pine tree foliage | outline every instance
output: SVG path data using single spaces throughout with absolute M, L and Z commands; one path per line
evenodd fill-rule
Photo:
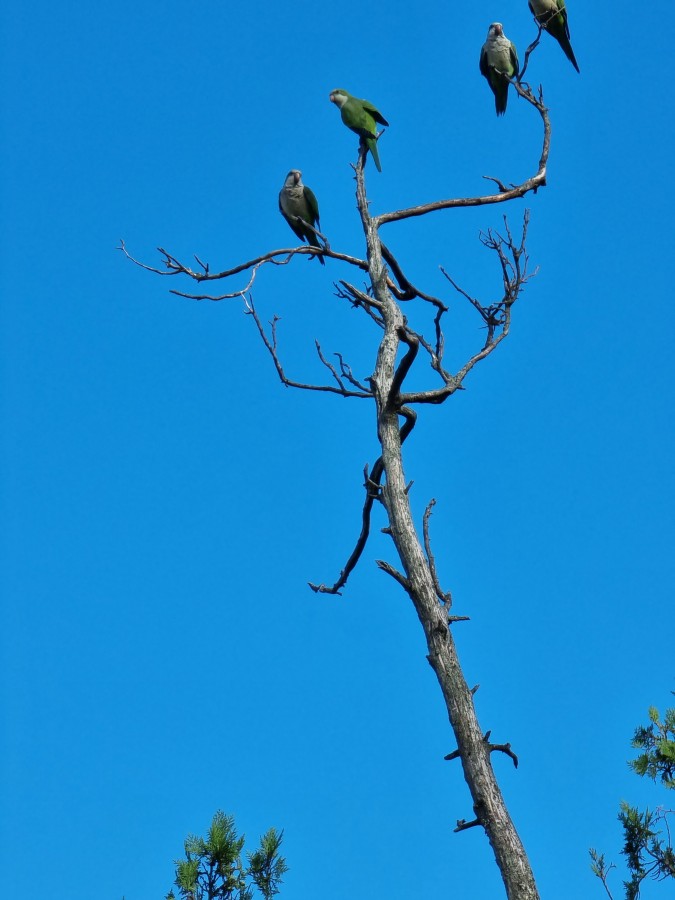
M 642 882 L 649 877 L 657 881 L 675 879 L 675 855 L 671 839 L 670 821 L 674 811 L 663 807 L 652 810 L 645 808 L 643 812 L 637 807 L 621 801 L 618 817 L 623 829 L 624 841 L 622 852 L 626 860 L 630 880 L 623 881 L 626 900 L 639 900 Z M 648 713 L 650 724 L 636 728 L 631 747 L 642 751 L 637 758 L 628 762 L 631 769 L 641 777 L 646 776 L 670 790 L 675 789 L 675 709 L 667 709 L 662 722 L 657 708 L 651 706 Z M 603 855 L 591 848 L 591 870 L 602 882 L 609 897 L 613 900 L 608 883 L 608 874 L 616 866 L 607 863 Z
M 645 751 L 634 760 L 629 762 L 630 767 L 640 776 L 648 776 L 652 781 L 660 780 L 665 787 L 671 789 L 675 788 L 675 709 L 667 709 L 662 723 L 659 712 L 655 707 L 650 707 L 649 711 L 650 725 L 646 727 L 637 727 L 632 743 L 633 748 Z
M 219 810 L 215 813 L 206 838 L 189 834 L 184 843 L 185 859 L 176 860 L 176 873 L 175 884 L 179 892 L 178 896 L 184 900 L 253 900 L 256 888 L 265 900 L 270 900 L 278 893 L 282 877 L 288 869 L 285 860 L 279 853 L 283 835 L 272 828 L 261 837 L 259 848 L 246 854 L 246 863 L 241 859 L 246 837 L 237 835 L 234 817 Z M 166 900 L 176 900 L 176 895 L 172 889 L 166 896 Z

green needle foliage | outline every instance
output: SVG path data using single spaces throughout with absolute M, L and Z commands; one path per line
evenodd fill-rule
M 242 852 L 245 841 L 244 835 L 238 838 L 233 817 L 218 810 L 214 816 L 206 838 L 190 834 L 185 841 L 185 859 L 176 860 L 176 873 L 175 884 L 182 900 L 253 900 L 255 888 L 265 900 L 271 900 L 278 892 L 282 877 L 288 869 L 285 859 L 278 853 L 284 832 L 278 833 L 273 828 L 261 837 L 260 847 L 253 852 L 246 854 L 246 864 L 242 860 Z M 176 895 L 172 889 L 166 896 L 166 900 L 176 900 Z
M 647 876 L 660 881 L 671 878 L 675 879 L 675 856 L 670 835 L 669 818 L 674 812 L 661 806 L 652 811 L 647 808 L 643 811 L 625 802 L 621 802 L 618 817 L 624 831 L 624 846 L 622 852 L 626 859 L 630 880 L 624 882 L 625 900 L 638 900 L 642 883 Z M 641 777 L 646 776 L 670 790 L 675 789 L 675 709 L 667 709 L 662 722 L 658 710 L 651 706 L 649 713 L 650 725 L 636 728 L 631 747 L 642 751 L 636 759 L 628 762 L 632 770 Z M 612 898 L 608 883 L 608 874 L 615 865 L 606 863 L 604 855 L 590 849 L 591 869 L 602 882 L 608 896 Z
M 675 709 L 666 710 L 663 723 L 659 721 L 659 711 L 654 707 L 649 707 L 650 726 L 637 728 L 632 743 L 633 748 L 644 750 L 635 760 L 629 762 L 630 767 L 640 776 L 646 775 L 653 781 L 659 780 L 666 788 L 671 789 L 675 788 Z

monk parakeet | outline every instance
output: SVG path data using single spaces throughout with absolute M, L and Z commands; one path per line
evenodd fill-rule
M 495 96 L 495 106 L 497 115 L 504 115 L 507 106 L 509 83 L 509 78 L 517 77 L 519 66 L 515 45 L 505 36 L 502 24 L 497 22 L 490 25 L 486 40 L 481 51 L 479 64 L 481 72 L 487 80 Z
M 321 248 L 321 245 L 315 233 L 304 224 L 307 223 L 313 227 L 319 228 L 319 211 L 317 199 L 312 190 L 303 184 L 301 179 L 302 173 L 298 170 L 291 170 L 286 177 L 284 184 L 279 194 L 279 208 L 281 213 L 286 220 L 297 237 L 315 247 Z M 321 265 L 325 264 L 322 255 L 317 255 Z M 299 217 L 300 221 L 294 217 Z
M 565 54 L 578 72 L 580 71 L 570 43 L 570 35 L 565 4 L 565 0 L 527 0 L 530 10 L 540 25 L 553 37 L 557 40 Z
M 381 173 L 381 168 L 377 146 L 377 123 L 388 126 L 388 122 L 376 108 L 369 101 L 356 98 L 343 89 L 335 89 L 330 94 L 329 99 L 340 109 L 342 121 L 346 126 L 359 135 L 366 144 L 372 156 L 377 169 Z

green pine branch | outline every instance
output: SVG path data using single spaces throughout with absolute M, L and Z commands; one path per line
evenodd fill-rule
M 246 863 L 241 859 L 246 837 L 237 835 L 234 817 L 219 810 L 215 813 L 206 838 L 189 834 L 184 843 L 185 859 L 175 860 L 176 870 L 175 884 L 182 900 L 253 900 L 255 889 L 259 891 L 264 900 L 270 900 L 278 894 L 283 875 L 288 871 L 285 859 L 279 854 L 283 833 L 272 828 L 261 837 L 259 848 L 246 854 Z M 178 900 L 172 889 L 166 896 L 166 900 Z
M 660 882 L 675 877 L 675 859 L 669 822 L 675 811 L 661 806 L 654 810 L 637 808 L 622 800 L 617 817 L 623 828 L 624 845 L 621 853 L 626 859 L 629 879 L 624 881 L 625 900 L 638 900 L 642 883 L 647 877 Z M 627 761 L 630 768 L 638 775 L 660 783 L 668 790 L 675 788 L 675 708 L 666 711 L 662 722 L 658 709 L 651 707 L 648 712 L 650 724 L 636 728 L 631 747 L 642 751 L 636 759 Z M 609 898 L 613 900 L 608 883 L 609 872 L 616 866 L 606 863 L 604 855 L 591 848 L 589 852 L 591 859 L 591 870 L 601 881 Z

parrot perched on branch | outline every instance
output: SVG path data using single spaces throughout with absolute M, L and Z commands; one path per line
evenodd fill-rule
M 495 96 L 495 106 L 497 115 L 503 115 L 507 107 L 509 83 L 510 78 L 517 77 L 519 66 L 515 45 L 506 37 L 501 23 L 492 23 L 489 28 L 486 41 L 482 47 L 479 64 L 481 72 L 487 80 Z
M 299 239 L 308 242 L 312 247 L 323 249 L 316 235 L 310 226 L 319 228 L 319 209 L 316 197 L 312 190 L 303 184 L 301 178 L 302 174 L 300 170 L 291 170 L 286 177 L 284 184 L 279 194 L 279 210 Z M 321 264 L 325 265 L 322 255 L 317 255 Z
M 377 123 L 388 126 L 388 122 L 371 102 L 356 98 L 343 89 L 335 89 L 330 93 L 329 98 L 340 110 L 343 123 L 349 128 L 360 136 L 367 146 L 372 156 L 377 169 L 381 173 L 381 168 L 377 146 Z
M 539 25 L 557 40 L 565 54 L 578 72 L 580 72 L 570 41 L 570 35 L 565 0 L 528 0 L 529 8 Z

